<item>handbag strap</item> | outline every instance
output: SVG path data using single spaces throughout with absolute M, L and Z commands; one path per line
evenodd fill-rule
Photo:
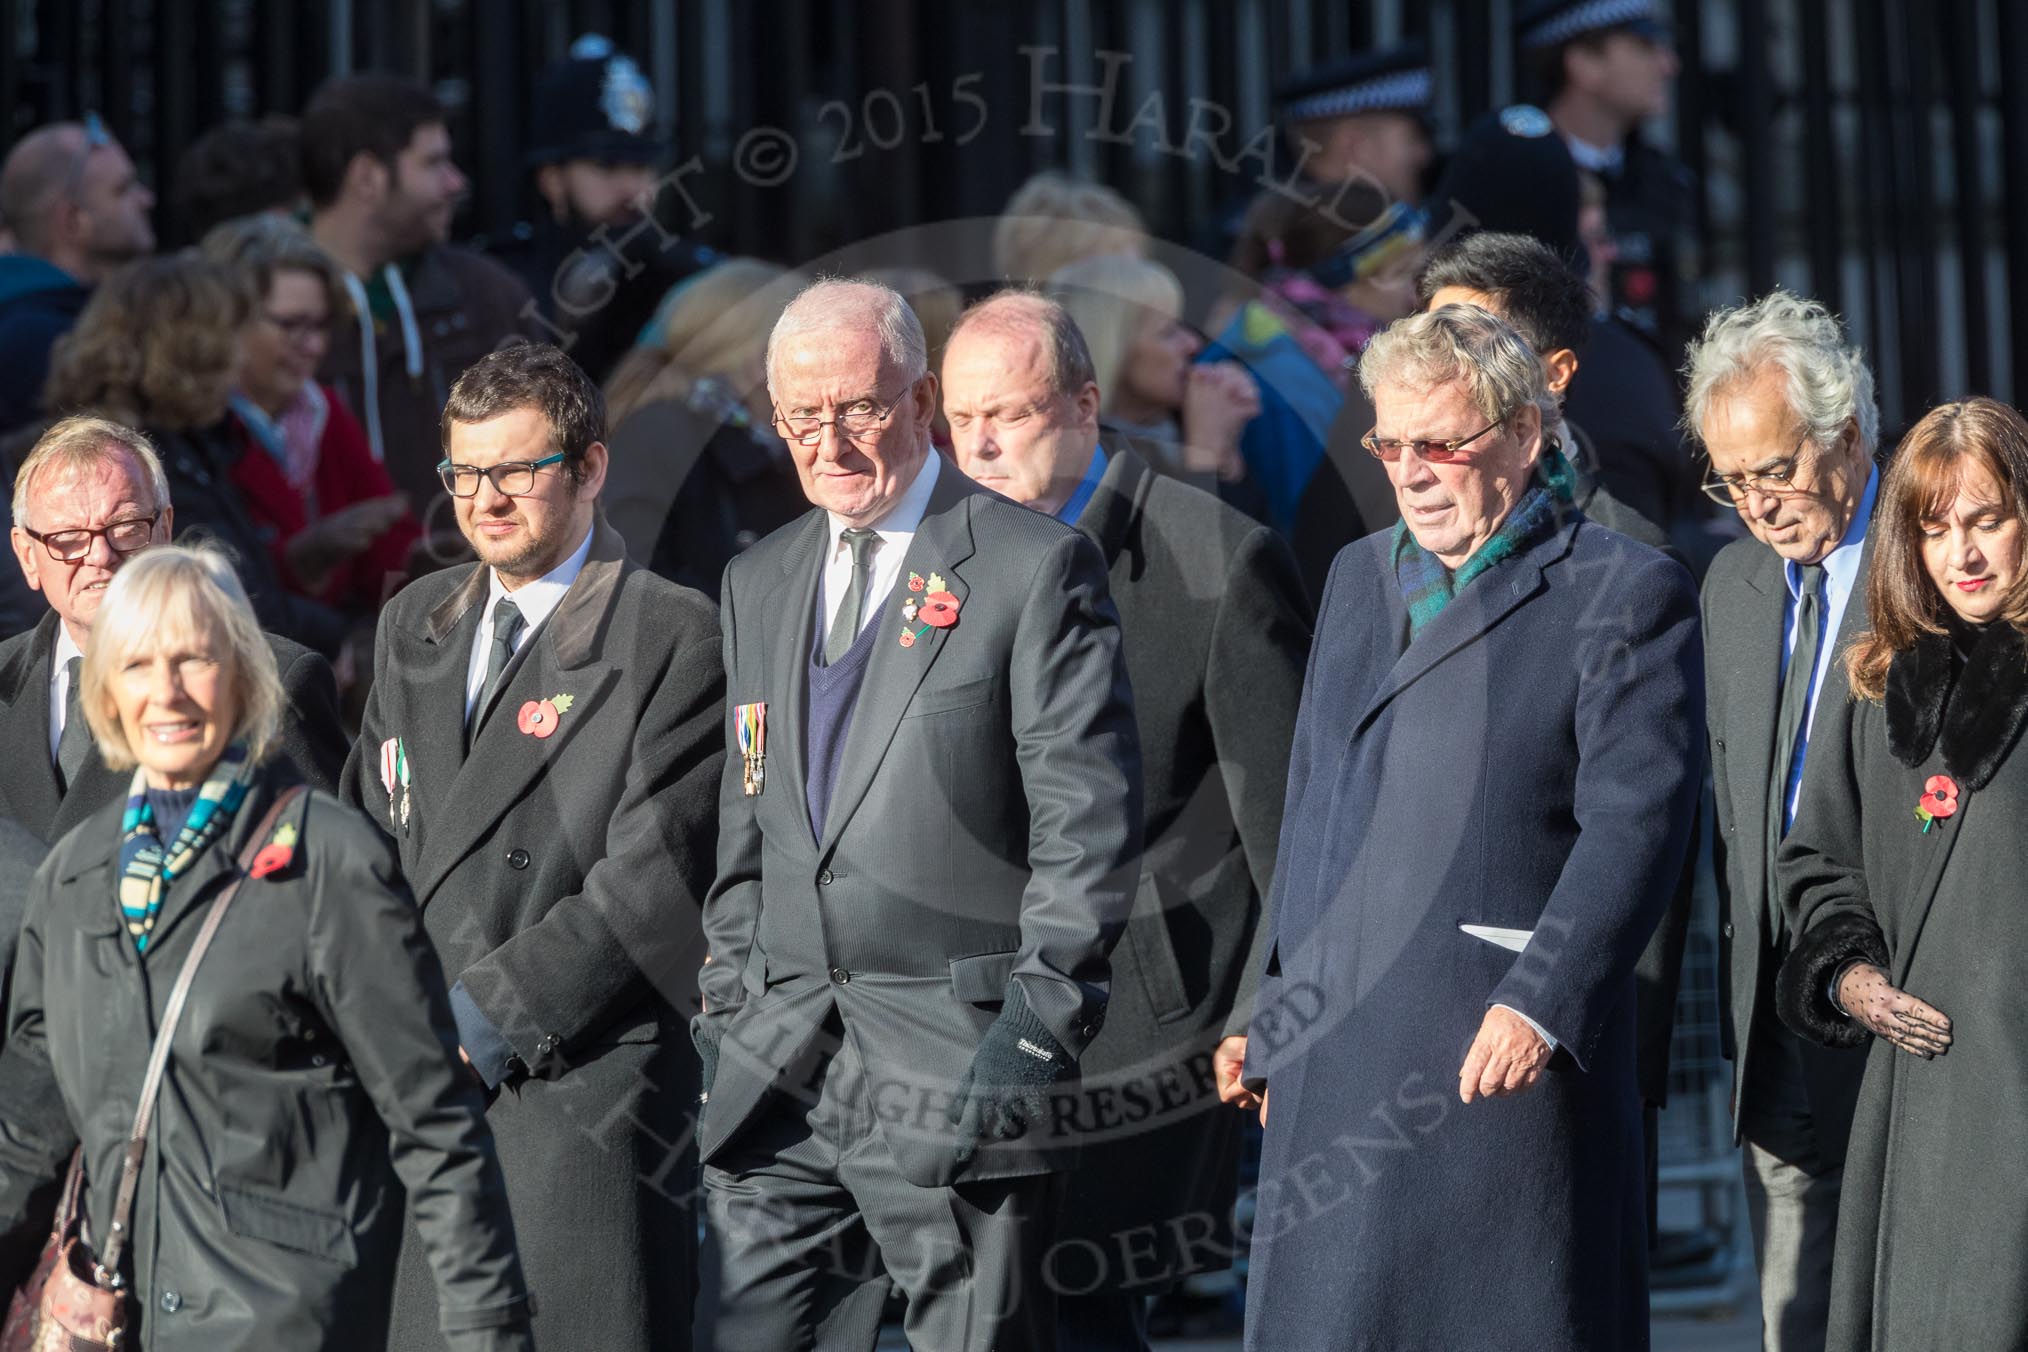
M 283 790 L 242 849 L 235 876 L 212 902 L 201 928 L 172 988 L 151 1051 L 134 1122 L 123 1156 L 122 1169 L 106 1244 L 93 1272 L 103 1289 L 117 1289 L 123 1284 L 118 1264 L 127 1239 L 150 1127 L 174 1034 L 198 967 L 221 924 L 226 911 L 248 875 L 254 859 L 273 832 L 284 812 L 308 790 L 299 784 Z

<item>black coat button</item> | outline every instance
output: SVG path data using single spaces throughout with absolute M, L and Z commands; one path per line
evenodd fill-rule
M 828 886 L 834 881 L 834 874 L 827 868 L 821 870 L 817 876 L 817 881 L 820 886 Z
M 529 866 L 530 858 L 528 852 L 520 848 L 514 848 L 507 853 L 507 862 L 510 867 L 517 870 L 524 870 Z
M 840 985 L 849 984 L 851 977 L 848 971 L 840 967 L 832 967 L 829 972 L 829 977 L 832 983 Z

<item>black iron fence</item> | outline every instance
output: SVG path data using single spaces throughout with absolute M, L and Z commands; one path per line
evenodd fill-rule
M 644 0 L 0 0 L 0 95 L 17 131 L 95 107 L 160 186 L 193 137 L 224 118 L 296 111 L 326 74 L 374 66 L 425 77 L 446 101 L 473 190 L 465 225 L 473 233 L 502 230 L 531 206 L 521 164 L 532 74 L 584 31 L 604 32 L 636 58 L 659 92 L 658 117 L 682 179 L 694 232 L 720 247 L 796 260 L 925 221 L 992 214 L 1030 171 L 1067 164 L 1128 191 L 1164 235 L 1187 241 L 1263 174 L 1273 135 L 1268 93 L 1278 75 L 1307 62 L 1408 36 L 1428 40 L 1439 62 L 1439 142 L 1479 111 L 1518 95 L 1506 0 Z M 1684 66 L 1675 118 L 1655 131 L 1699 176 L 1694 262 L 1705 301 L 1720 304 L 1779 282 L 1818 295 L 1846 313 L 1876 359 L 1887 427 L 1904 426 L 1935 400 L 1977 390 L 2028 398 L 2028 257 L 2028 8 L 2014 0 L 1675 0 Z

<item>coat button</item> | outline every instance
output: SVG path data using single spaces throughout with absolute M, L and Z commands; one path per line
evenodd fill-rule
M 834 874 L 827 868 L 821 870 L 817 876 L 817 883 L 821 886 L 828 886 L 834 881 Z
M 1727 921 L 1722 924 L 1722 936 L 1726 939 L 1730 940 L 1734 934 L 1734 927 L 1732 922 Z
M 514 848 L 508 852 L 506 861 L 511 868 L 518 870 L 524 870 L 529 866 L 530 856 L 526 850 L 519 848 Z
M 179 1293 L 172 1289 L 162 1291 L 159 1303 L 164 1313 L 173 1314 L 179 1311 L 182 1305 L 182 1299 Z
M 849 984 L 851 978 L 849 972 L 841 967 L 832 967 L 829 972 L 829 978 L 833 984 L 842 985 Z

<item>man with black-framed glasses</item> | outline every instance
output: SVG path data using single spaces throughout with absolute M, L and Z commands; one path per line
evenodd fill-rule
M 134 430 L 102 418 L 74 417 L 54 424 L 24 459 L 15 481 L 11 545 L 26 584 L 46 599 L 49 609 L 34 628 L 0 643 L 0 741 L 11 753 L 0 769 L 0 811 L 50 843 L 125 791 L 129 777 L 106 768 L 77 708 L 77 671 L 105 590 L 128 557 L 170 539 L 174 513 L 164 472 L 148 439 Z M 307 781 L 320 788 L 333 788 L 346 752 L 332 670 L 321 656 L 289 640 L 269 634 L 286 697 L 280 749 Z
M 79 122 L 59 122 L 34 130 L 14 145 L 0 169 L 0 215 L 16 238 L 18 252 L 0 257 L 0 434 L 28 424 L 38 415 L 51 347 L 71 328 L 95 285 L 118 266 L 153 252 L 155 237 L 149 219 L 155 196 L 139 179 L 128 155 L 94 112 Z
M 1866 1050 L 1836 1050 L 1796 1036 L 1775 1015 L 1774 980 L 1792 938 L 1773 864 L 1801 793 L 1814 714 L 1846 699 L 1841 651 L 1867 627 L 1868 528 L 1876 499 L 1878 418 L 1872 374 L 1838 322 L 1821 304 L 1778 291 L 1752 304 L 1715 313 L 1689 351 L 1685 424 L 1701 439 L 1709 460 L 1703 491 L 1736 510 L 1753 538 L 1732 542 L 1715 557 L 1703 587 L 1709 739 L 1716 807 L 1715 866 L 1720 899 L 1721 974 L 1727 985 L 1724 1049 L 1734 1064 L 1733 1107 L 1758 1266 L 1766 1347 L 1784 1352 L 1825 1347 L 1832 1257 L 1845 1156 Z

